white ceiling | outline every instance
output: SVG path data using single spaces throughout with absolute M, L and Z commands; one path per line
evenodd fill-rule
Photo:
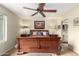
M 32 17 L 32 16 L 31 15 L 37 11 L 27 10 L 29 9 L 25 9 L 22 7 L 27 7 L 37 9 L 38 5 L 38 3 L 4 3 L 6 4 L 2 4 L 2 5 L 13 12 L 17 15 L 21 17 L 22 18 Z M 75 3 L 46 3 L 45 7 L 43 8 L 46 9 L 57 9 L 57 12 L 55 13 L 45 13 L 46 17 L 50 17 L 59 16 L 64 14 L 69 11 L 73 8 L 77 6 L 79 4 Z M 33 17 L 37 18 L 44 18 L 38 13 L 37 15 L 33 16 Z

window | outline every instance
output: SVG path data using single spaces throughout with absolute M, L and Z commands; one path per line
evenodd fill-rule
M 6 41 L 7 37 L 7 17 L 4 15 L 0 15 L 0 41 Z

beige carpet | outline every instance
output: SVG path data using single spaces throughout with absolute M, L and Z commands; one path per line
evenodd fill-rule
M 57 56 L 56 54 L 50 53 L 30 53 L 19 55 L 17 55 L 17 51 L 15 49 L 14 52 L 11 53 L 10 56 Z M 79 55 L 77 54 L 72 51 L 68 49 L 66 49 L 60 53 L 62 54 L 58 56 L 77 56 Z
M 13 49 L 7 52 L 3 55 L 1 56 L 57 56 L 56 54 L 50 53 L 30 53 L 19 55 L 17 55 L 18 51 L 17 53 L 17 49 L 13 48 Z M 79 56 L 79 55 L 74 52 L 66 47 L 63 47 L 65 48 L 61 51 L 61 55 L 58 56 L 78 56 Z

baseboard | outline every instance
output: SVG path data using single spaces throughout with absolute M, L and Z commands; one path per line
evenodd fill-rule
M 79 52 L 78 54 L 75 50 L 72 50 L 73 52 L 79 56 Z
M 69 49 L 74 52 L 78 57 L 79 55 L 79 54 L 72 49 L 70 47 Z
M 14 49 L 14 46 L 10 48 L 1 53 L 0 56 L 4 54 L 8 51 L 12 49 L 13 47 Z
M 74 51 L 73 51 L 75 54 L 79 56 L 79 54 Z

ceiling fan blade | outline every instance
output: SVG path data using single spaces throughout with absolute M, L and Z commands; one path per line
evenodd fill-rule
M 32 16 L 33 16 L 39 12 L 35 12 L 37 13 L 32 14 Z
M 44 17 L 46 17 L 44 13 L 42 12 L 39 13 Z
M 38 5 L 40 6 L 38 7 L 43 9 L 45 5 L 45 3 L 41 3 Z
M 57 12 L 57 10 L 42 10 L 45 12 Z
M 36 11 L 38 10 L 26 7 L 22 7 L 25 9 L 27 9 Z

